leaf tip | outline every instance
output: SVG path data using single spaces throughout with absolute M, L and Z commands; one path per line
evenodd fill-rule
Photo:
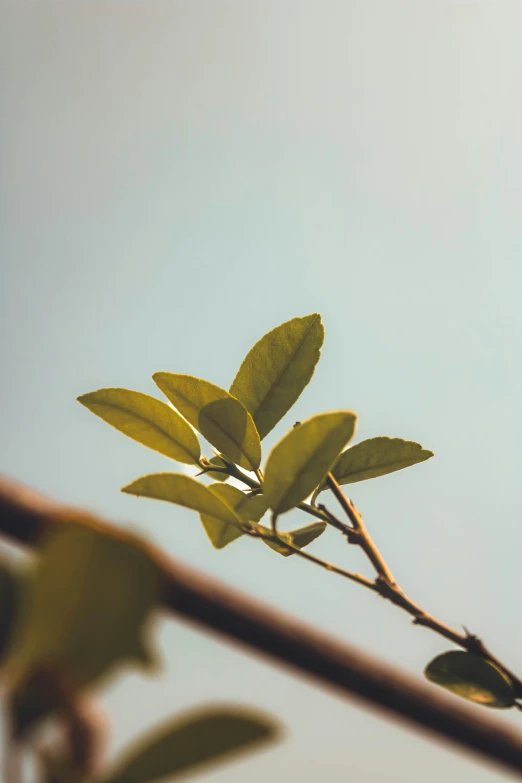
M 136 481 L 134 481 L 120 488 L 120 492 L 128 494 L 135 494 L 135 492 L 133 488 L 136 483 Z

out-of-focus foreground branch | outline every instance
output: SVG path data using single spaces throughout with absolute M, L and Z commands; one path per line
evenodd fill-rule
M 170 558 L 157 549 L 150 549 L 161 568 L 164 583 L 163 606 L 167 612 L 217 632 L 335 689 L 431 732 L 444 739 L 500 763 L 522 777 L 522 733 L 492 717 L 485 717 L 474 708 L 461 705 L 458 700 L 441 694 L 433 687 L 367 654 L 250 597 L 226 586 Z M 14 482 L 0 477 L 0 534 L 18 544 L 37 546 L 44 534 L 62 522 L 64 507 Z

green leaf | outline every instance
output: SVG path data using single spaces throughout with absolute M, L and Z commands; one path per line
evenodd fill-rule
M 140 477 L 120 490 L 128 494 L 161 500 L 183 506 L 214 518 L 224 523 L 233 525 L 239 523 L 239 519 L 230 506 L 221 499 L 205 485 L 193 478 L 183 474 L 175 473 L 156 473 Z
M 451 651 L 436 657 L 425 669 L 425 675 L 427 679 L 445 688 L 462 697 L 479 704 L 494 708 L 504 709 L 514 706 L 514 695 L 512 685 L 509 679 L 495 666 L 481 657 L 468 652 L 460 651 Z
M 261 447 L 259 435 L 251 415 L 237 399 L 224 390 L 207 381 L 188 375 L 160 372 L 153 374 L 153 379 L 160 389 L 190 424 L 194 427 L 219 451 L 233 462 L 250 471 L 254 471 L 259 467 L 261 459 Z
M 376 437 L 361 442 L 345 451 L 341 454 L 332 471 L 339 484 L 349 484 L 385 475 L 424 461 L 433 456 L 433 452 L 424 449 L 420 444 L 398 438 Z
M 268 509 L 268 502 L 265 496 L 259 493 L 255 494 L 248 493 L 244 494 L 243 500 L 236 508 L 236 512 L 245 522 L 259 522 Z
M 321 483 L 339 454 L 354 434 L 357 418 L 353 411 L 335 411 L 314 416 L 294 428 L 275 446 L 270 454 L 266 465 L 263 489 L 271 509 L 277 513 L 282 513 L 295 507 L 313 492 Z
M 205 514 L 200 515 L 202 524 L 211 542 L 216 549 L 220 549 L 245 534 L 245 530 L 240 525 L 237 519 L 232 523 L 220 520 Z M 246 498 L 245 494 L 235 487 L 225 484 L 219 483 L 208 486 L 208 489 L 216 496 L 234 510 L 238 517 L 242 518 L 237 509 L 243 504 Z
M 215 548 L 220 549 L 245 534 L 245 526 L 251 527 L 250 522 L 257 523 L 268 509 L 267 502 L 263 495 L 259 494 L 254 495 L 244 492 L 233 486 L 224 484 L 213 484 L 207 488 L 227 504 L 232 509 L 243 524 L 243 526 L 238 525 L 237 521 L 233 523 L 227 523 L 205 514 L 200 515 L 203 526 L 211 542 Z
M 76 517 L 63 520 L 44 541 L 33 570 L 28 576 L 6 669 L 11 687 L 15 688 L 38 670 L 58 671 L 73 688 L 82 687 L 96 680 L 119 662 L 132 660 L 147 664 L 151 662 L 151 656 L 144 636 L 151 613 L 159 602 L 160 580 L 159 570 L 141 541 L 122 532 L 106 533 L 96 529 L 96 522 L 88 517 Z
M 264 716 L 242 709 L 208 709 L 165 724 L 142 739 L 117 762 L 114 771 L 102 779 L 102 783 L 150 783 L 161 780 L 173 780 L 187 773 L 229 758 L 237 753 L 277 739 L 279 731 L 274 722 Z
M 78 397 L 78 401 L 92 412 L 127 436 L 148 447 L 168 457 L 186 464 L 198 464 L 201 452 L 198 439 L 193 429 L 177 412 L 163 402 L 143 393 L 117 388 L 109 388 L 100 390 Z
M 204 475 L 213 480 L 214 481 L 222 482 L 226 482 L 230 477 L 227 473 L 219 472 L 207 471 Z M 209 463 L 218 467 L 225 467 L 226 465 L 225 461 L 218 456 L 216 456 L 208 460 Z
M 292 546 L 298 549 L 302 549 L 321 535 L 326 529 L 326 522 L 316 522 L 294 531 L 282 532 L 278 532 L 278 537 Z M 283 556 L 287 557 L 295 554 L 295 552 L 288 548 L 276 538 L 271 530 L 261 526 L 264 543 Z
M 230 388 L 230 393 L 239 399 L 252 415 L 261 438 L 265 437 L 294 404 L 310 381 L 319 358 L 324 336 L 324 330 L 319 313 L 296 318 L 280 325 L 262 337 L 247 354 Z

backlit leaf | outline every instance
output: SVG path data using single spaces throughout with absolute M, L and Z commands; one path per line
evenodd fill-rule
M 21 607 L 6 667 L 9 682 L 14 688 L 37 670 L 59 671 L 72 687 L 81 687 L 94 681 L 119 662 L 135 660 L 147 665 L 152 660 L 144 634 L 152 611 L 159 601 L 160 579 L 159 570 L 140 541 L 123 533 L 101 533 L 88 516 L 69 519 L 55 528 L 45 540 L 22 595 Z
M 385 475 L 424 461 L 433 456 L 433 452 L 423 449 L 420 444 L 410 441 L 406 441 L 399 438 L 376 437 L 364 441 L 348 449 L 341 454 L 332 471 L 339 484 L 349 484 Z
M 294 428 L 275 446 L 270 454 L 266 465 L 263 491 L 272 510 L 277 513 L 282 513 L 295 507 L 313 492 L 320 484 L 341 451 L 354 434 L 357 418 L 356 414 L 351 411 L 335 411 L 314 416 Z
M 250 471 L 256 470 L 259 466 L 261 458 L 261 447 L 259 435 L 251 415 L 239 401 L 224 390 L 207 381 L 188 375 L 159 372 L 153 375 L 153 379 L 161 390 L 183 416 L 219 451 L 233 462 Z
M 268 502 L 266 498 L 263 494 L 256 493 L 258 494 L 247 493 L 240 504 L 235 509 L 237 514 L 245 521 L 258 523 L 268 509 Z
M 263 538 L 265 544 L 276 551 L 280 554 L 287 557 L 296 553 L 283 545 L 285 541 L 295 548 L 302 549 L 321 535 L 326 529 L 326 522 L 316 522 L 294 531 L 282 532 L 278 531 L 278 538 L 283 540 L 281 542 L 275 537 L 270 529 L 262 527 L 266 537 Z
M 128 494 L 161 500 L 183 506 L 214 518 L 224 523 L 233 525 L 238 523 L 239 519 L 230 506 L 229 506 L 205 485 L 193 478 L 179 473 L 156 473 L 140 477 L 120 490 Z
M 230 393 L 239 399 L 252 415 L 261 438 L 265 437 L 292 406 L 310 381 L 319 358 L 325 332 L 319 314 L 312 314 L 305 317 L 295 318 L 278 326 L 262 337 L 253 347 L 244 360 L 230 388 Z
M 251 522 L 257 523 L 267 511 L 267 502 L 263 495 L 244 492 L 233 486 L 224 484 L 213 484 L 207 488 L 232 508 L 243 525 L 228 523 L 201 513 L 201 521 L 206 532 L 214 547 L 219 550 L 245 533 L 245 526 L 250 527 Z
M 123 755 L 116 763 L 114 771 L 102 779 L 102 783 L 153 783 L 160 780 L 171 781 L 201 768 L 232 757 L 237 753 L 277 739 L 279 731 L 274 722 L 264 716 L 242 709 L 216 708 L 202 711 L 168 722 L 140 740 Z
M 220 520 L 206 514 L 200 514 L 202 524 L 211 542 L 215 548 L 220 549 L 246 533 L 237 520 L 233 523 Z M 234 510 L 238 517 L 241 518 L 238 509 L 244 502 L 246 498 L 245 494 L 235 487 L 227 484 L 217 483 L 208 486 L 208 489 L 221 500 Z
M 174 410 L 167 404 L 148 395 L 139 392 L 116 388 L 106 388 L 78 397 L 78 401 L 92 412 L 130 438 L 175 460 L 188 464 L 197 464 L 200 457 L 200 444 L 192 427 Z
M 512 685 L 509 679 L 491 663 L 481 657 L 465 651 L 451 651 L 438 656 L 426 667 L 425 672 L 427 679 L 449 690 L 458 695 L 476 703 L 493 708 L 508 708 L 514 705 L 514 695 Z

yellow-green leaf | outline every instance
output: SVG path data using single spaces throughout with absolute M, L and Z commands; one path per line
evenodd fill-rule
M 259 435 L 251 415 L 241 403 L 226 391 L 207 381 L 188 375 L 175 374 L 159 371 L 152 376 L 156 384 L 187 421 L 194 427 L 219 451 L 226 457 L 247 470 L 254 471 L 259 467 L 261 459 L 261 447 Z
M 168 457 L 186 464 L 197 464 L 200 457 L 200 444 L 192 427 L 174 410 L 167 404 L 148 395 L 139 392 L 117 388 L 107 388 L 80 396 L 77 400 L 92 412 L 127 436 L 148 447 Z
M 236 508 L 236 512 L 244 521 L 258 523 L 268 509 L 268 502 L 265 496 L 259 493 L 253 494 L 249 493 L 244 495 L 243 500 Z
M 211 542 L 216 549 L 220 549 L 245 534 L 244 528 L 239 524 L 238 520 L 232 523 L 223 521 L 207 514 L 200 514 L 202 524 Z M 243 518 L 238 512 L 238 508 L 243 504 L 246 498 L 245 494 L 235 487 L 227 484 L 217 483 L 208 486 L 208 489 L 221 500 L 234 510 L 238 518 Z
M 283 541 L 298 549 L 302 549 L 321 535 L 326 528 L 326 522 L 316 522 L 294 531 L 282 532 L 278 532 L 278 538 L 274 536 L 273 531 L 267 528 L 260 526 L 263 533 L 263 539 L 265 544 L 280 554 L 286 557 L 296 554 L 292 549 L 285 547 Z
M 335 411 L 314 416 L 292 429 L 273 449 L 268 458 L 265 471 L 263 490 L 271 509 L 277 513 L 282 513 L 295 507 L 313 492 L 320 484 L 341 451 L 352 437 L 355 431 L 357 416 L 353 411 Z
M 514 706 L 514 694 L 511 682 L 496 666 L 481 657 L 465 651 L 451 651 L 436 657 L 425 669 L 425 675 L 427 679 L 445 688 L 462 697 L 479 704 L 489 707 L 503 709 Z
M 337 461 L 332 471 L 339 484 L 349 484 L 385 475 L 424 461 L 433 456 L 433 452 L 426 450 L 418 443 L 397 438 L 381 437 L 376 437 L 361 442 L 343 452 Z
M 279 729 L 271 719 L 248 710 L 236 708 L 215 708 L 205 710 L 168 722 L 140 740 L 116 762 L 114 770 L 102 779 L 102 783 L 153 783 L 160 780 L 171 781 L 208 765 L 233 757 L 236 753 L 259 746 L 278 737 Z
M 252 415 L 261 438 L 265 437 L 292 406 L 310 381 L 319 358 L 324 336 L 324 330 L 319 313 L 295 318 L 278 326 L 262 337 L 253 347 L 244 360 L 230 388 L 230 393 L 239 399 Z
M 120 490 L 128 494 L 161 500 L 183 506 L 214 518 L 226 524 L 237 524 L 239 519 L 230 506 L 229 506 L 205 485 L 193 478 L 183 474 L 175 473 L 156 473 L 140 477 Z
M 245 534 L 247 528 L 251 527 L 250 522 L 257 523 L 267 511 L 268 507 L 266 500 L 262 494 L 254 494 L 244 492 L 233 486 L 224 484 L 213 484 L 207 488 L 227 504 L 232 509 L 243 524 L 225 522 L 205 514 L 200 515 L 203 526 L 211 542 L 215 548 L 220 549 Z
M 160 577 L 158 568 L 140 541 L 124 534 L 99 532 L 88 517 L 82 518 L 75 517 L 60 524 L 45 540 L 22 595 L 21 607 L 6 667 L 8 681 L 14 688 L 37 670 L 58 671 L 72 687 L 81 687 L 94 681 L 117 663 L 134 660 L 150 664 L 150 655 L 144 635 L 151 612 L 159 601 Z

